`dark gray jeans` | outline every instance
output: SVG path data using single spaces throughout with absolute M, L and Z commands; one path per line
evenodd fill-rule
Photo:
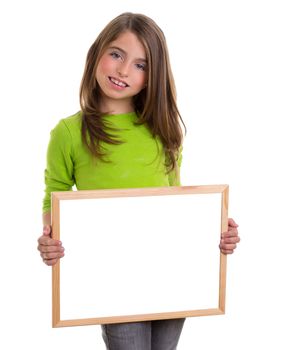
M 145 322 L 129 323 L 102 325 L 102 335 L 107 348 L 107 350 L 176 350 L 185 319 L 174 319 L 170 320 L 152 321 Z

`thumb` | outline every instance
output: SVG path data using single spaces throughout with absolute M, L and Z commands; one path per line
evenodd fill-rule
M 228 223 L 228 225 L 234 227 L 238 227 L 239 225 L 233 220 L 235 219 L 229 218 Z
M 44 225 L 43 228 L 43 235 L 48 236 L 51 234 L 51 225 Z

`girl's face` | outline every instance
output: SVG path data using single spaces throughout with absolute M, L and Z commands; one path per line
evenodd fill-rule
M 95 76 L 102 93 L 102 101 L 107 107 L 114 106 L 118 103 L 132 108 L 132 97 L 136 95 L 145 87 L 147 79 L 147 66 L 146 55 L 144 47 L 135 34 L 129 31 L 126 31 L 119 35 L 117 39 L 110 43 L 104 53 L 101 57 L 97 67 Z

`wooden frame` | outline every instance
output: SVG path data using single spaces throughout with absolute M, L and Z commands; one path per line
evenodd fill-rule
M 218 246 L 221 232 L 227 231 L 228 223 L 228 185 L 210 185 L 208 186 L 160 187 L 156 188 L 128 189 L 106 190 L 82 191 L 58 192 L 52 193 L 52 223 L 53 239 L 63 240 L 63 232 L 61 232 L 62 216 L 61 204 L 67 201 L 73 202 L 84 199 L 91 200 L 101 200 L 105 198 L 136 198 L 144 198 L 148 197 L 155 198 L 166 196 L 167 200 L 176 196 L 195 195 L 190 198 L 193 198 L 197 195 L 202 195 L 217 194 L 219 197 L 219 209 L 220 231 L 215 237 L 216 246 L 218 257 L 218 266 L 216 267 L 219 275 L 217 279 L 219 283 L 218 287 L 217 303 L 213 307 L 209 307 L 198 309 L 168 311 L 156 312 L 152 313 L 115 315 L 110 316 L 98 315 L 91 317 L 80 317 L 77 315 L 70 319 L 62 319 L 61 314 L 61 278 L 61 267 L 65 260 L 66 256 L 55 265 L 52 270 L 52 327 L 73 326 L 141 321 L 199 316 L 216 315 L 224 314 L 225 310 L 226 268 L 226 255 L 220 253 Z M 68 257 L 71 252 L 67 252 Z

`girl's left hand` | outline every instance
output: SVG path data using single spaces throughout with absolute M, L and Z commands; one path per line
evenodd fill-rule
M 223 254 L 232 254 L 236 248 L 238 243 L 240 242 L 240 238 L 238 235 L 238 229 L 237 231 L 238 226 L 232 218 L 228 219 L 228 231 L 221 234 L 221 238 L 219 246 L 220 249 Z

